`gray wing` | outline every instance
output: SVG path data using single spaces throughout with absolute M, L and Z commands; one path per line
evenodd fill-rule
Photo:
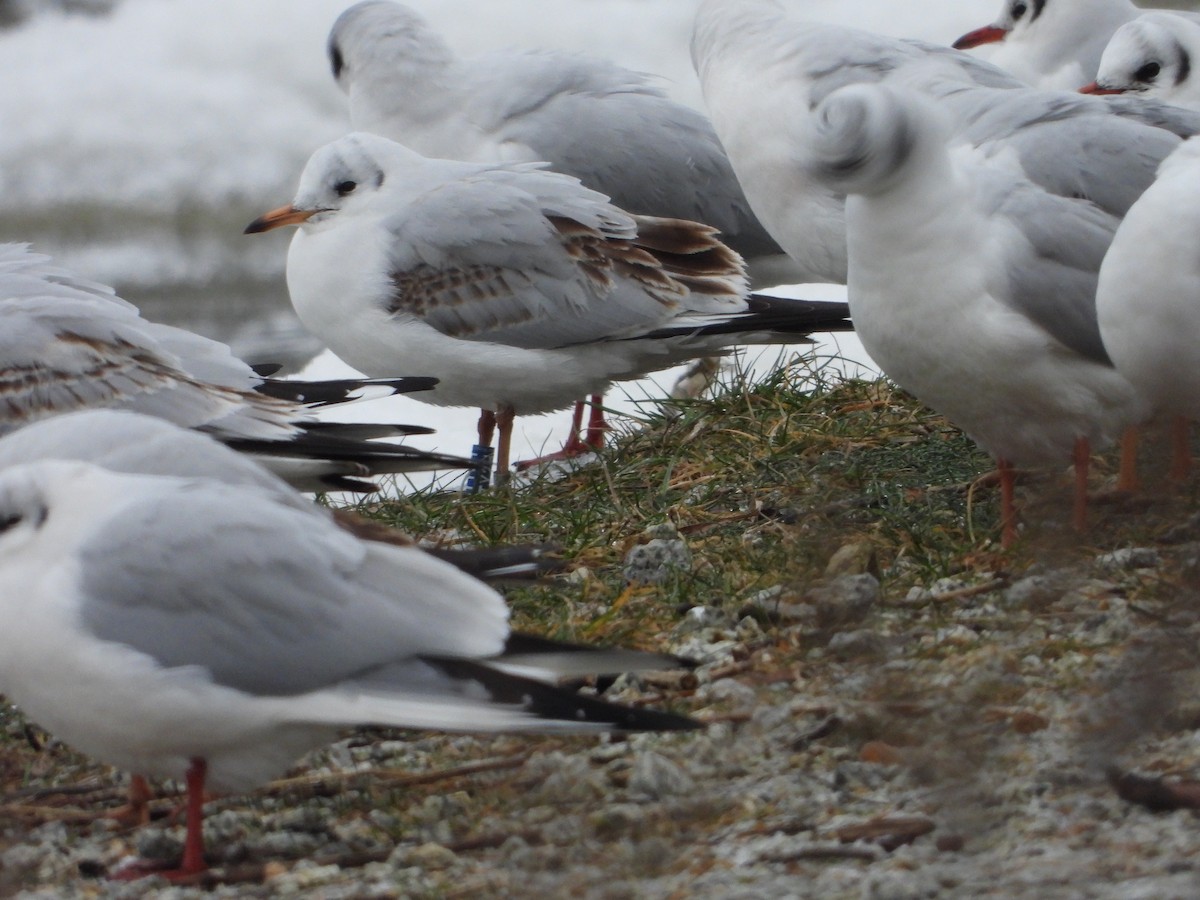
M 978 146 L 985 155 L 996 157 L 1015 156 L 1025 177 L 1050 192 L 1066 198 L 1086 198 L 1113 215 L 1121 216 L 1153 181 L 1159 164 L 1182 140 L 1171 130 L 1155 126 L 1156 111 L 1147 109 L 1142 117 L 1127 104 L 1115 105 L 1097 97 L 1028 89 L 998 91 L 942 82 L 924 85 L 926 91 L 951 110 L 956 120 L 956 138 Z M 1174 117 L 1176 125 L 1184 125 L 1183 117 Z
M 1099 268 L 1119 221 L 1086 201 L 1065 199 L 1045 193 L 1027 184 L 998 185 L 990 189 L 981 184 L 987 211 L 1012 223 L 1013 233 L 1003 289 L 993 292 L 1034 321 L 1065 346 L 1097 362 L 1111 364 L 1099 333 L 1095 297 Z
M 79 550 L 83 624 L 97 637 L 131 646 L 167 667 L 201 667 L 219 684 L 256 694 L 293 695 L 325 687 L 374 669 L 424 654 L 455 657 L 485 656 L 501 652 L 507 633 L 507 611 L 501 598 L 483 584 L 416 549 L 366 544 L 337 528 L 326 517 L 286 506 L 273 497 L 211 482 L 158 478 L 130 480 L 136 499 L 119 507 Z
M 92 463 L 110 471 L 135 474 L 214 479 L 232 485 L 240 485 L 273 494 L 281 503 L 303 510 L 317 510 L 312 501 L 298 494 L 283 481 L 245 456 L 202 434 L 185 429 L 161 419 L 127 411 L 100 409 L 67 413 L 33 422 L 0 438 L 0 469 L 47 459 L 74 460 Z
M 553 348 L 575 343 L 600 340 L 636 327 L 653 326 L 668 318 L 684 289 L 668 283 L 642 291 L 613 289 L 631 266 L 622 264 L 645 258 L 628 246 L 637 229 L 633 219 L 572 178 L 529 165 L 500 167 L 470 166 L 470 175 L 438 184 L 386 223 L 391 232 L 393 293 L 387 309 L 393 314 L 416 316 L 443 333 L 466 340 L 493 341 L 524 348 Z
M 525 148 L 529 158 L 548 162 L 553 170 L 574 176 L 586 186 L 608 196 L 616 206 L 631 213 L 702 222 L 718 229 L 726 243 L 745 256 L 769 255 L 783 252 L 754 216 L 711 124 L 703 114 L 667 98 L 647 77 L 598 58 L 555 52 L 542 52 L 477 59 L 471 69 L 480 89 L 468 92 L 491 106 L 474 111 L 473 120 L 482 121 L 498 142 Z M 504 90 L 484 90 L 492 72 L 503 73 Z M 521 105 L 504 106 L 503 96 L 519 100 Z

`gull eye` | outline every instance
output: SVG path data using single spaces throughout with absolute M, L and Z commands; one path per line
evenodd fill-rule
M 348 180 L 338 183 L 335 187 L 335 192 L 342 197 L 346 196 L 354 191 L 357 187 L 357 183 L 353 181 Z
M 1016 3 L 1012 9 L 1012 16 L 1014 20 L 1018 20 L 1024 16 L 1027 11 L 1027 6 L 1023 3 Z
M 1135 80 L 1142 82 L 1148 82 L 1157 77 L 1161 70 L 1160 64 L 1156 62 L 1149 62 L 1139 68 L 1134 75 Z
M 0 534 L 17 525 L 22 521 L 22 517 L 17 514 L 12 514 L 0 518 Z

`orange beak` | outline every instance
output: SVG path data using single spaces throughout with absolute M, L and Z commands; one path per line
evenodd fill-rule
M 974 30 L 958 38 L 951 46 L 956 49 L 963 50 L 989 43 L 993 43 L 1005 40 L 1008 30 L 992 25 L 988 25 Z
M 244 230 L 244 234 L 262 233 L 285 225 L 299 225 L 312 216 L 317 210 L 299 210 L 291 205 L 287 205 L 268 212 L 251 222 Z
M 1097 82 L 1094 81 L 1078 89 L 1078 93 L 1104 95 L 1120 94 L 1126 91 L 1123 89 L 1110 89 L 1101 87 Z

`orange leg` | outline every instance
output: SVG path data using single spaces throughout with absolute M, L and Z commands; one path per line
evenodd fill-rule
M 1173 419 L 1171 432 L 1172 454 L 1172 462 L 1169 474 L 1171 480 L 1179 482 L 1184 481 L 1189 477 L 1192 466 L 1192 460 L 1190 448 L 1190 420 L 1185 417 L 1178 416 Z
M 1090 460 L 1090 443 L 1086 437 L 1078 437 L 1075 442 L 1073 456 L 1075 475 L 1075 487 L 1073 511 L 1073 527 L 1080 532 L 1085 531 L 1087 527 L 1088 475 Z
M 998 459 L 997 464 L 1000 479 L 1001 499 L 1002 548 L 1009 549 L 1015 542 L 1017 537 L 1016 520 L 1016 513 L 1014 499 L 1015 471 L 1011 462 L 1004 459 Z
M 1137 426 L 1131 426 L 1123 432 L 1120 444 L 1120 458 L 1119 471 L 1116 490 L 1126 492 L 1135 492 L 1139 490 L 1140 486 L 1137 473 L 1137 452 L 1139 433 Z
M 578 401 L 574 406 L 571 431 L 561 450 L 531 459 L 515 462 L 515 468 L 520 472 L 552 461 L 570 459 L 603 447 L 609 427 L 604 418 L 604 411 L 602 405 L 603 395 L 595 394 L 590 397 L 591 409 L 586 435 L 581 437 L 585 401 Z

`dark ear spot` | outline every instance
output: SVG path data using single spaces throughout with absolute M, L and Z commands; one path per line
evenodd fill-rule
M 333 75 L 335 80 L 339 80 L 345 66 L 344 59 L 340 48 L 336 42 L 331 41 L 328 46 L 328 54 Z
M 1187 50 L 1182 47 L 1182 45 L 1177 45 L 1179 60 L 1179 65 L 1175 80 L 1176 85 L 1183 83 L 1188 77 L 1190 73 L 1190 55 Z

